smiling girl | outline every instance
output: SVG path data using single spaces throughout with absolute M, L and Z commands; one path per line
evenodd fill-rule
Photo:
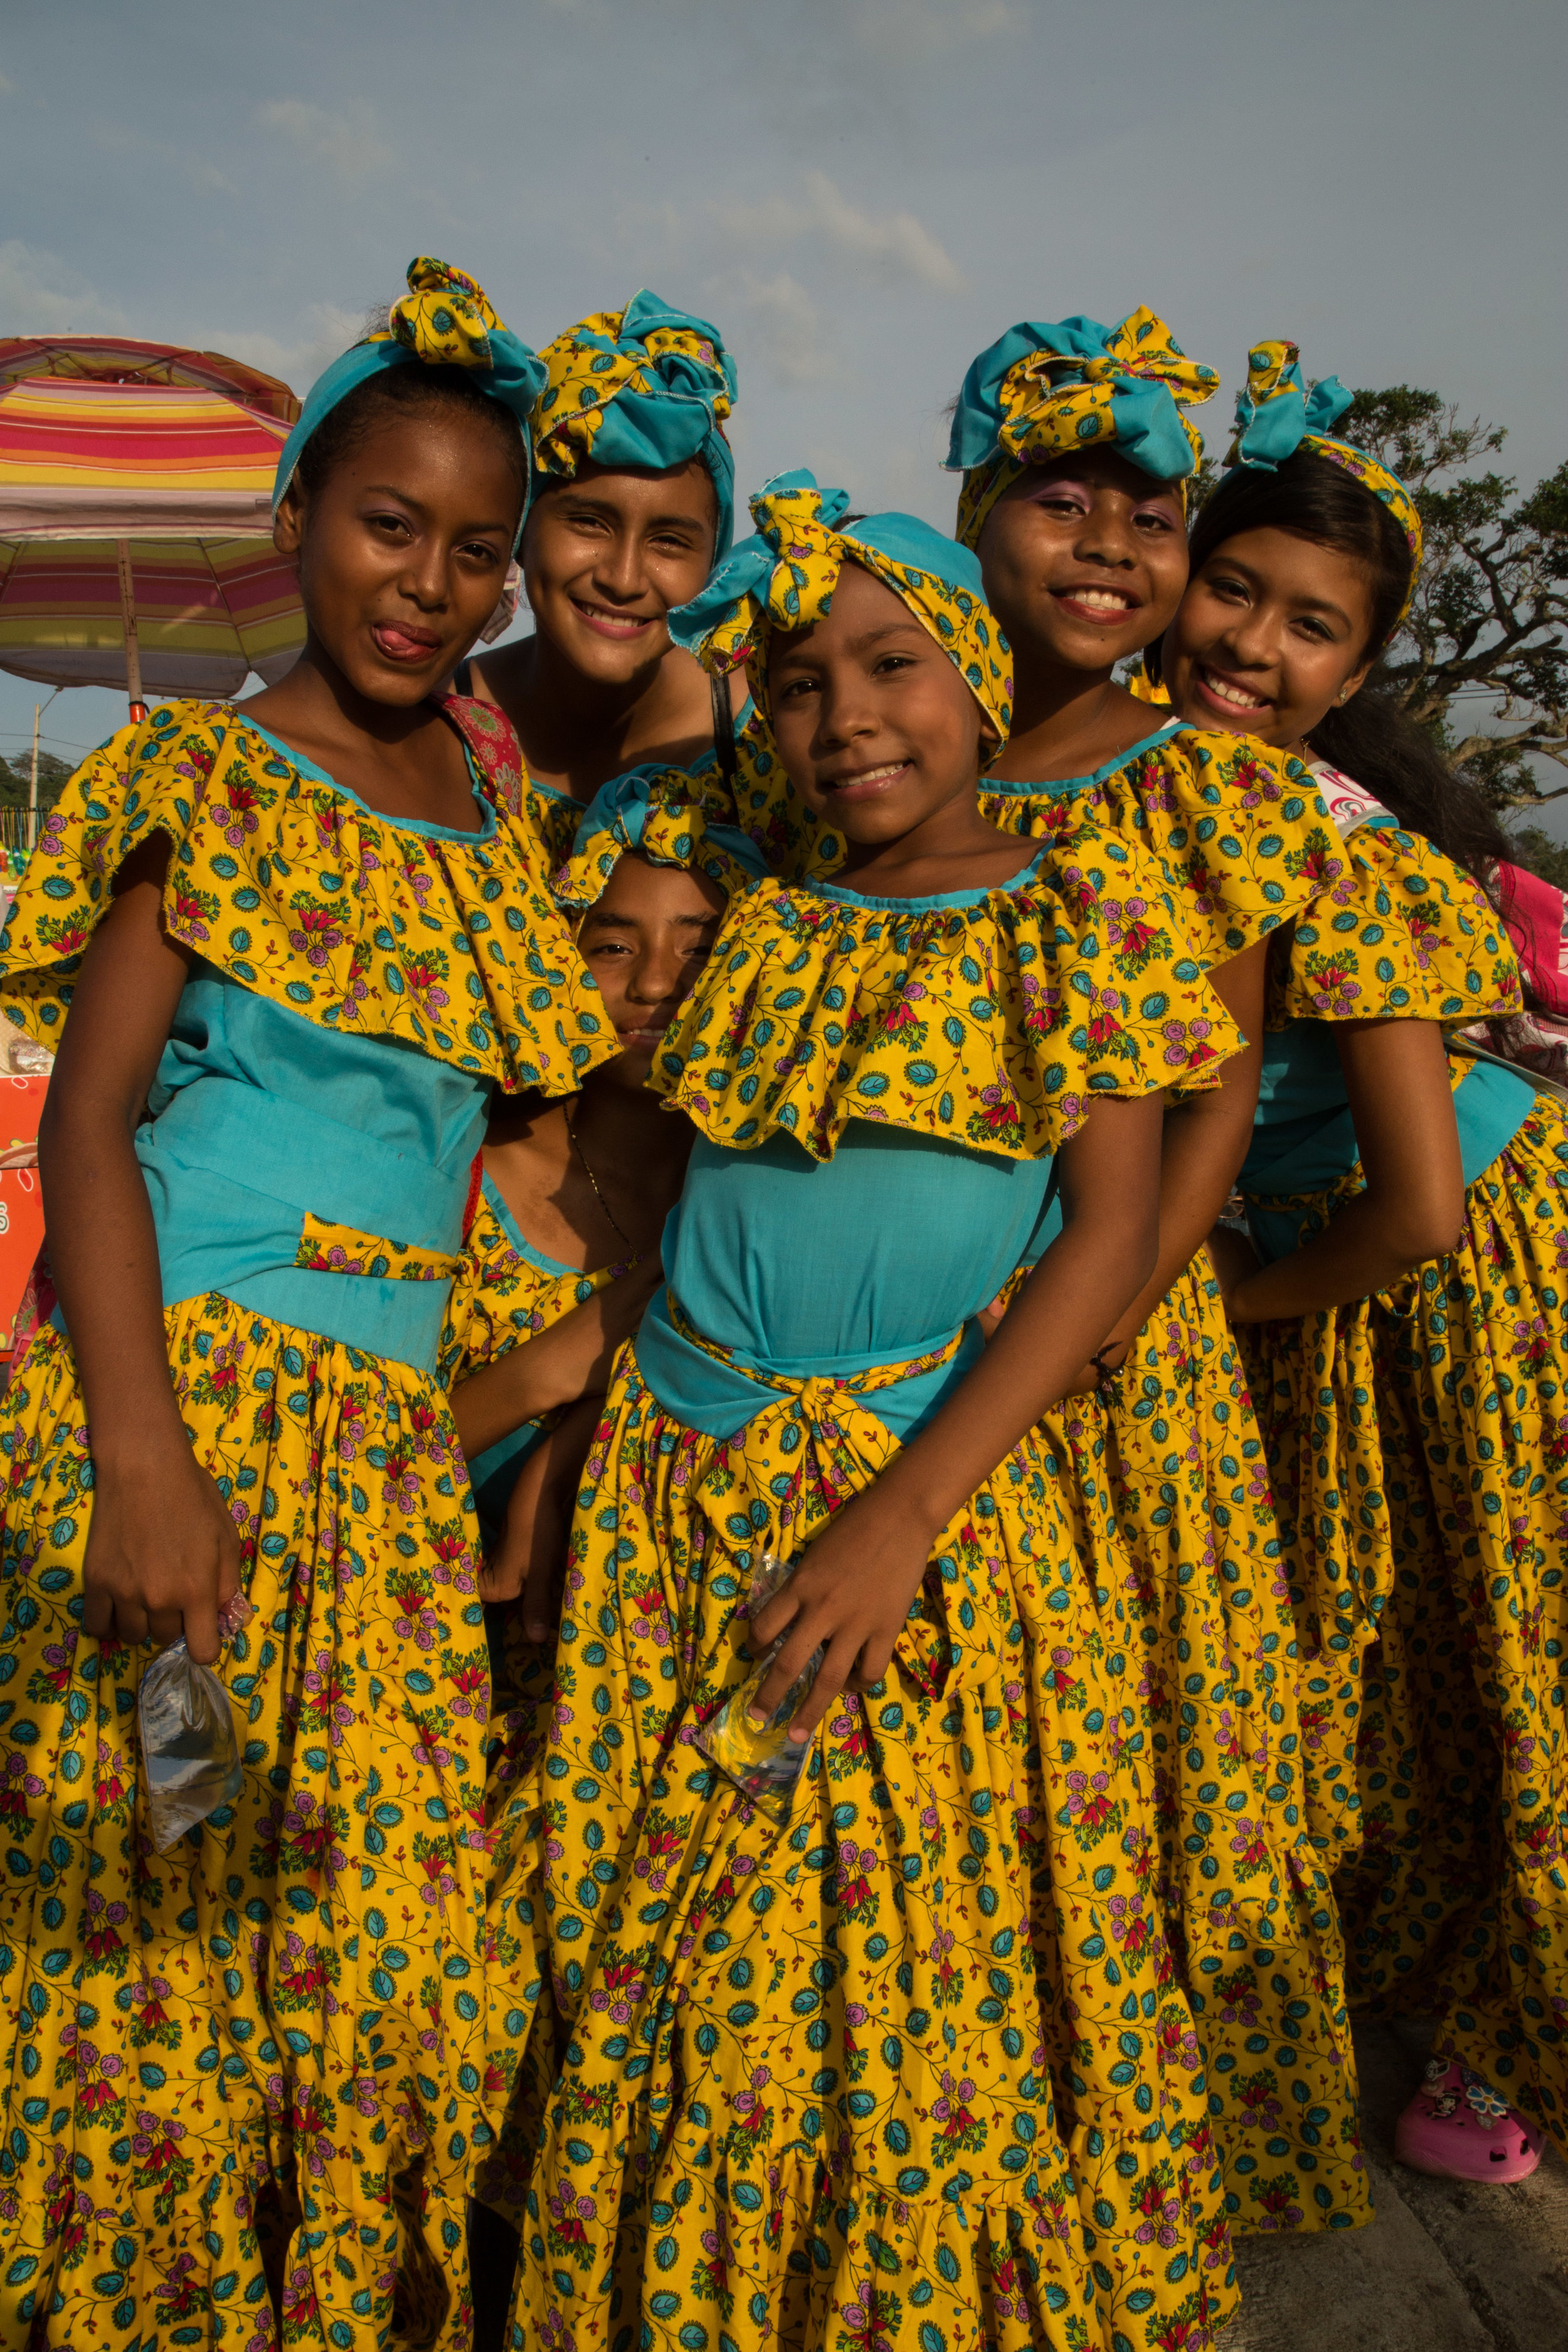
M 695 662 L 670 646 L 668 613 L 697 593 L 715 562 L 730 551 L 733 527 L 733 461 L 722 429 L 736 395 L 736 369 L 714 327 L 643 290 L 619 313 L 593 314 L 541 351 L 547 379 L 531 420 L 537 488 L 521 545 L 522 573 L 535 635 L 462 666 L 458 689 L 500 707 L 517 731 L 531 784 L 531 811 L 544 831 L 552 866 L 570 855 L 580 809 L 605 782 L 642 763 L 692 768 L 712 751 L 715 726 L 710 684 Z
M 1299 1671 L 1258 1432 L 1205 1244 L 1247 1148 L 1258 1074 L 1267 937 L 1312 893 L 1323 814 L 1306 772 L 1258 742 L 1154 713 L 1117 682 L 1113 670 L 1164 630 L 1187 583 L 1184 491 L 1202 443 L 1184 409 L 1210 395 L 1217 377 L 1184 356 L 1164 324 L 1145 309 L 1110 331 L 1088 319 L 1016 326 L 973 362 L 955 408 L 949 466 L 963 469 L 957 533 L 978 551 L 988 595 L 1013 648 L 1017 699 L 1016 728 L 984 778 L 981 808 L 994 824 L 1047 840 L 1089 821 L 1138 845 L 1174 890 L 1174 924 L 1135 898 L 1111 907 L 1112 938 L 1131 957 L 1156 952 L 1205 973 L 1249 1043 L 1209 1090 L 1183 1099 L 1164 1123 L 1157 1265 L 1042 1433 L 1089 1501 L 1107 1494 L 1132 1567 L 1130 1597 L 1143 1654 L 1161 1828 L 1161 1892 L 1168 1931 L 1195 2015 L 1231 2214 L 1237 2228 L 1342 2226 L 1369 2218 L 1337 1921 L 1301 1813 Z M 1290 2052 L 1288 2096 L 1272 2101 L 1268 2162 L 1259 2161 L 1258 2097 L 1283 2087 L 1278 2071 Z M 1261 2080 L 1258 2034 L 1274 2053 Z
M 550 1962 L 566 2042 L 531 2178 L 513 2341 L 559 2324 L 584 2343 L 619 2325 L 652 2350 L 723 2336 L 742 2352 L 838 2342 L 969 2341 L 1005 2311 L 1011 2340 L 1109 2350 L 1128 2326 L 1181 2327 L 1196 2345 L 1234 2299 L 1203 2116 L 1185 2065 L 1193 2028 L 1148 1901 L 1155 1822 L 1134 1755 L 1139 1711 L 1118 1594 L 1088 1580 L 1033 1425 L 1106 1332 L 1152 1263 L 1164 1032 L 1137 1008 L 1149 984 L 1230 1052 L 1238 1041 L 1197 973 L 1136 975 L 1108 933 L 1106 900 L 1136 890 L 1172 919 L 1161 880 L 1131 846 L 1092 827 L 1023 850 L 978 814 L 978 768 L 1008 723 L 1007 662 L 970 554 L 907 515 L 844 521 L 847 498 L 793 473 L 752 501 L 757 530 L 673 628 L 721 676 L 743 663 L 802 803 L 847 837 L 850 861 L 833 884 L 760 883 L 733 906 L 653 1075 L 699 1132 L 663 1255 L 668 1281 L 616 1371 L 573 1534 L 554 1715 L 540 1764 Z M 766 1801 L 710 1764 L 696 1738 L 722 1704 L 764 1726 L 818 1648 L 816 1685 L 772 1747 L 799 1778 Z M 1059 1181 L 1063 1226 L 989 1348 L 973 1317 L 1025 1255 Z
M 369 2347 L 386 2339 L 395 2294 L 422 2273 L 447 2309 L 429 2338 L 456 2348 L 469 2334 L 463 2222 L 469 2164 L 497 2120 L 482 2104 L 485 1655 L 469 1490 L 435 1363 L 476 1152 L 495 1089 L 566 1093 L 611 1044 L 561 919 L 533 879 L 532 839 L 474 771 L 456 728 L 430 698 L 495 604 L 527 499 L 526 418 L 542 371 L 462 274 L 420 259 L 386 329 L 343 355 L 313 388 L 278 473 L 277 545 L 297 560 L 309 633 L 296 668 L 246 706 L 168 702 L 111 740 L 65 790 L 19 890 L 0 955 L 0 1002 L 13 1024 L 59 1045 L 39 1150 L 58 1310 L 16 1369 L 5 1401 L 6 1786 L 16 1793 L 4 1902 L 11 2039 L 1 2272 L 8 2340 L 268 2344 L 269 2307 L 287 2339 Z M 243 1752 L 241 1792 L 164 1853 L 151 1843 L 135 1726 L 139 1678 L 153 1648 L 179 1636 L 226 1682 Z M 253 1614 L 220 1656 L 219 1610 L 243 1592 Z
M 1355 1996 L 1375 2010 L 1438 2019 L 1429 2078 L 1399 2121 L 1398 2153 L 1421 2169 L 1482 2180 L 1516 2180 L 1538 2162 L 1542 2126 L 1568 2137 L 1568 1913 L 1562 1840 L 1568 1799 L 1562 1662 L 1568 1639 L 1568 1477 L 1563 1476 L 1562 1296 L 1568 1258 L 1568 1113 L 1508 1066 L 1468 1057 L 1458 1029 L 1518 1009 L 1520 986 L 1502 928 L 1479 885 L 1500 839 L 1398 713 L 1363 693 L 1370 668 L 1405 621 L 1420 571 L 1421 520 L 1403 484 L 1331 431 L 1351 398 L 1331 378 L 1306 394 L 1293 346 L 1272 342 L 1252 352 L 1235 458 L 1194 534 L 1194 579 L 1160 656 L 1174 709 L 1233 712 L 1279 748 L 1314 761 L 1340 835 L 1312 904 L 1299 915 L 1273 977 L 1258 1131 L 1241 1179 L 1258 1255 L 1229 1234 L 1215 1248 L 1270 1433 L 1270 1463 L 1317 1702 L 1309 1793 L 1318 1838 L 1337 1861 Z M 1353 777 L 1323 763 L 1362 755 Z

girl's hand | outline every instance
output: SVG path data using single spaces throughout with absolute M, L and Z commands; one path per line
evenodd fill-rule
M 881 1682 L 931 1557 L 933 1537 L 929 1526 L 880 1496 L 874 1486 L 843 1507 L 825 1532 L 814 1541 L 787 1584 L 752 1620 L 748 1648 L 759 1657 L 786 1628 L 789 1635 L 752 1704 L 752 1719 L 768 1720 L 820 1644 L 826 1650 L 815 1683 L 788 1730 L 790 1742 L 803 1746 L 845 1686 L 864 1692 Z
M 1231 1314 L 1239 1302 L 1237 1296 L 1247 1277 L 1258 1272 L 1260 1261 L 1251 1241 L 1233 1226 L 1216 1225 L 1208 1235 L 1207 1247 L 1226 1313 Z
M 99 1462 L 92 1516 L 84 1560 L 84 1631 L 136 1647 L 148 1638 L 165 1647 L 184 1633 L 191 1658 L 210 1664 L 219 1654 L 218 1612 L 241 1589 L 239 1535 L 213 1480 L 192 1457 L 182 1431 L 174 1442 L 178 1451 L 147 1450 L 121 1470 Z

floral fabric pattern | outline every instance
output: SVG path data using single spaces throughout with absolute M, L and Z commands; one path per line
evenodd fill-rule
M 295 1264 L 301 1268 L 382 1279 L 451 1283 L 459 1267 L 458 1257 L 409 1244 L 394 1242 L 322 1219 L 308 1212 L 303 1213 L 301 1236 Z
M 832 1381 L 785 1383 L 727 1444 L 682 1427 L 650 1395 L 626 1350 L 588 1463 L 572 1542 L 552 1714 L 532 1784 L 515 1807 L 542 1807 L 542 1915 L 563 2039 L 527 2181 L 512 2345 L 600 2341 L 616 2311 L 652 2347 L 755 2347 L 973 2340 L 982 2320 L 998 2346 L 1107 2352 L 1125 2342 L 1205 2345 L 1236 2300 L 1194 2038 L 1157 1912 L 1152 1798 L 1138 1757 L 1135 1665 L 1118 1595 L 1097 1595 L 1083 1576 L 1049 1464 L 1027 1440 L 944 1531 L 886 1683 L 837 1705 L 811 1744 L 788 1827 L 779 1833 L 691 1744 L 691 1732 L 752 1669 L 742 1651 L 750 1577 L 764 1550 L 814 1535 L 898 1450 L 876 1415 Z
M 1205 971 L 1243 952 L 1310 902 L 1339 870 L 1339 845 L 1310 773 L 1300 762 L 1248 737 L 1185 727 L 1138 751 L 1108 775 L 1062 786 L 981 783 L 981 811 L 1000 829 L 1049 841 L 1090 823 L 1138 847 L 1171 895 L 1178 912 L 1183 942 Z
M 644 766 L 627 772 L 603 786 L 581 814 L 571 852 L 553 874 L 552 889 L 559 906 L 584 910 L 601 898 L 623 856 L 634 849 L 656 865 L 674 866 L 704 875 L 719 887 L 727 903 L 759 877 L 763 865 L 749 837 L 740 830 L 732 796 L 719 781 L 716 764 L 697 771 Z
M 1343 1021 L 1405 1017 L 1458 1024 L 1518 1013 L 1522 1003 L 1517 962 L 1504 926 L 1479 885 L 1429 843 L 1399 828 L 1363 826 L 1342 844 L 1331 828 L 1315 827 L 1305 845 L 1288 854 L 1294 877 L 1313 882 L 1312 897 L 1270 971 L 1268 1024 L 1273 1030 L 1292 1020 Z
M 13 1708 L 1 1736 L 9 1858 L 0 1911 L 16 2015 L 0 2213 L 0 2273 L 7 2341 L 143 2343 L 148 2330 L 192 2345 L 253 2342 L 269 2292 L 258 2226 L 266 2210 L 297 2210 L 300 2226 L 273 2232 L 285 2346 L 363 2345 L 386 2334 L 400 2274 L 445 2273 L 434 2341 L 456 2352 L 470 2339 L 464 2213 L 473 2155 L 493 2138 L 509 2085 L 485 2077 L 483 1739 L 489 1692 L 468 1481 L 439 1390 L 419 1374 L 253 1314 L 216 1295 L 165 1310 L 174 1394 L 198 1463 L 213 1475 L 240 1534 L 244 1583 L 256 1614 L 220 1663 L 242 1737 L 242 1793 L 164 1855 L 151 1845 L 134 1717 L 139 1676 L 153 1653 L 86 1639 L 80 1630 L 82 1565 L 92 1509 L 92 1465 L 70 1348 L 46 1326 L 14 1376 L 0 1436 L 7 1483 L 1 1569 Z
M 1355 2068 L 1345 2001 L 1343 1948 L 1324 1859 L 1313 1850 L 1303 1801 L 1301 1670 L 1259 1432 L 1206 1254 L 1201 1251 L 1136 1339 L 1110 1395 L 1070 1397 L 1046 1416 L 1039 1435 L 1089 1501 L 1077 1541 L 1099 1584 L 1120 1591 L 1137 1654 L 1157 1815 L 1159 1900 L 1208 2084 L 1210 2118 L 1232 2231 L 1344 2228 L 1370 2221 L 1373 2197 L 1361 2147 Z
M 0 940 L 0 989 L 7 1019 L 47 1043 L 57 1043 L 80 956 L 110 899 L 112 878 L 134 848 L 162 830 L 174 845 L 163 889 L 163 919 L 168 937 L 253 991 L 326 1028 L 396 1037 L 431 1056 L 514 1090 L 568 1093 L 617 1046 L 595 988 L 549 896 L 531 833 L 493 797 L 494 835 L 434 835 L 376 815 L 352 795 L 294 764 L 229 703 L 162 703 L 86 761 L 47 820 Z
M 1200 1088 L 1215 1084 L 1220 1061 L 1240 1050 L 1239 1034 L 1184 947 L 1171 895 L 1135 849 L 1084 825 L 1066 847 L 1049 846 L 1027 880 L 978 895 L 973 906 L 858 900 L 763 880 L 732 908 L 698 984 L 668 1034 L 651 1080 L 714 1142 L 748 1150 L 782 1129 L 819 1160 L 829 1158 L 848 1118 L 869 1118 L 1022 1159 L 1051 1151 L 1078 1130 L 1097 1092 L 1137 1097 L 1173 1083 Z
M 1255 1391 L 1265 1401 L 1269 1452 L 1304 1641 L 1324 1661 L 1314 1764 L 1322 1836 L 1348 1817 L 1336 1857 L 1352 1998 L 1383 2013 L 1439 2014 L 1436 2050 L 1459 2060 L 1568 2146 L 1568 1776 L 1563 1662 L 1568 1652 L 1568 1426 L 1563 1414 L 1562 1299 L 1568 1271 L 1568 1112 L 1542 1098 L 1497 1160 L 1468 1190 L 1466 1232 L 1458 1248 L 1340 1317 L 1258 1326 L 1245 1336 Z M 1359 1182 L 1359 1173 L 1318 1204 L 1322 1218 Z

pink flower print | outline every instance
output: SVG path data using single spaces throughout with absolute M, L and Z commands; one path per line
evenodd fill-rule
M 1163 2182 L 1152 2172 L 1139 2184 L 1132 2200 L 1134 2211 L 1140 2218 L 1132 2235 L 1139 2244 L 1157 2243 L 1163 2248 L 1173 2249 L 1177 2242 L 1177 2222 L 1180 2212 L 1180 2198 L 1173 2182 Z
M 224 839 L 231 848 L 241 848 L 248 835 L 255 834 L 258 825 L 258 810 L 261 804 L 260 796 L 253 788 L 239 779 L 233 779 L 226 786 L 224 801 L 213 806 L 212 814 L 222 831 Z
M 114 2105 L 122 2095 L 119 2084 L 126 2062 L 117 2052 L 100 2053 L 91 2042 L 79 2042 L 75 2051 L 76 2097 L 78 2105 L 89 2116 L 97 2116 Z
M 1230 781 L 1232 787 L 1239 791 L 1242 806 L 1251 810 L 1266 803 L 1278 803 L 1282 797 L 1282 787 L 1276 772 L 1249 753 L 1238 761 L 1232 771 Z
M 1123 1034 L 1123 1024 L 1120 1016 L 1125 1011 L 1126 1000 L 1113 986 L 1092 991 L 1090 1001 L 1091 1008 L 1087 1026 L 1089 1040 L 1096 1045 L 1107 1045 Z
M 299 952 L 303 953 L 308 963 L 317 970 L 325 964 L 331 952 L 342 945 L 345 936 L 341 917 L 329 907 L 297 907 L 297 927 L 289 933 L 289 944 Z
M 976 2120 L 968 2104 L 975 2097 L 975 2083 L 966 2076 L 956 2080 L 950 2070 L 944 2070 L 942 2078 L 941 2095 L 931 2108 L 932 2118 L 942 2126 L 941 2137 L 956 2139 L 974 2128 Z
M 1361 985 L 1344 967 L 1332 963 L 1325 963 L 1323 968 L 1311 975 L 1313 1006 L 1317 1013 L 1324 1017 L 1348 1018 L 1362 992 Z
M 350 1671 L 323 1647 L 317 1652 L 315 1661 L 303 1675 L 301 1712 L 309 1717 L 312 1727 L 326 1729 L 333 1746 L 341 1745 L 343 1732 L 354 1723 L 357 1714 L 347 1695 L 353 1686 Z
M 1213 1034 L 1213 1023 L 1200 1016 L 1189 1024 L 1174 1018 L 1163 1024 L 1162 1034 L 1167 1042 L 1163 1060 L 1168 1067 L 1196 1067 L 1216 1057 L 1216 1049 L 1206 1042 Z
M 1263 1833 L 1258 1824 L 1245 1817 L 1236 1822 L 1236 1832 L 1230 1840 L 1230 1850 L 1237 1854 L 1248 1874 L 1262 1866 L 1267 1859 L 1267 1847 Z
M 1131 1898 L 1121 1895 L 1110 1897 L 1109 1911 L 1113 1939 L 1123 1948 L 1124 1957 L 1134 1965 L 1141 1963 L 1153 1947 L 1152 1923 L 1143 1913 L 1141 1906 Z
M 1110 1820 L 1113 1808 L 1108 1774 L 1100 1770 L 1089 1777 L 1079 1769 L 1068 1774 L 1068 1814 L 1072 1821 L 1080 1826 L 1098 1831 Z
M 1026 971 L 1021 976 L 1024 999 L 1024 1024 L 1026 1030 L 1039 1035 L 1048 1034 L 1058 1025 L 1061 1018 L 1061 992 L 1056 985 L 1044 983 L 1032 972 Z

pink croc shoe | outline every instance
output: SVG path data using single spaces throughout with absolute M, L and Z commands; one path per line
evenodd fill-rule
M 1457 2062 L 1434 2057 L 1427 2064 L 1425 2083 L 1400 2116 L 1395 2128 L 1394 2151 L 1399 2161 L 1426 2175 L 1479 2182 L 1513 2183 L 1530 2176 L 1541 2161 L 1542 2141 L 1537 2132 L 1481 2078 Z

